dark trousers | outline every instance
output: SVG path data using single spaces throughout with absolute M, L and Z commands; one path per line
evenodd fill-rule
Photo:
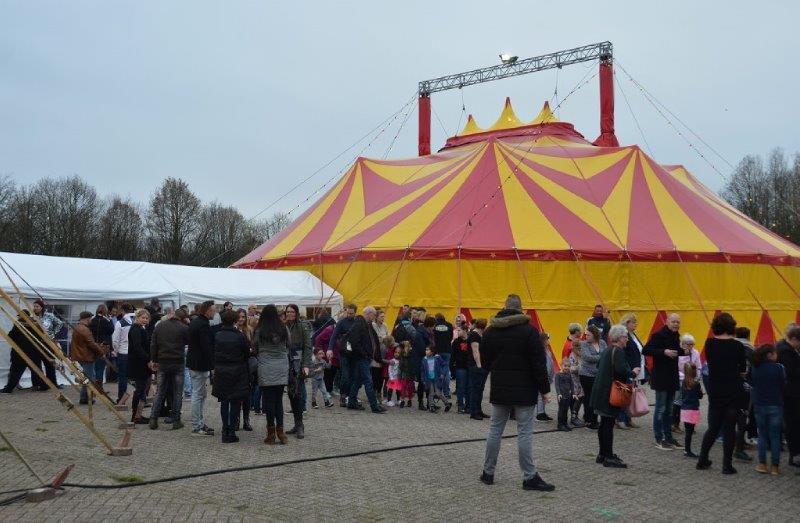
M 600 415 L 600 423 L 598 431 L 599 449 L 599 455 L 606 458 L 609 458 L 613 456 L 613 432 L 616 419 L 613 417 L 604 416 Z
M 284 389 L 284 385 L 277 385 L 275 386 L 265 386 L 261 387 L 262 397 L 262 408 L 267 420 L 267 426 L 283 427 L 284 417 L 282 402 L 283 393 Z
M 345 356 L 340 357 L 340 365 L 338 374 L 339 376 L 339 381 L 340 399 L 344 398 L 345 403 L 349 395 L 351 384 L 351 367 L 349 359 Z
M 172 400 L 170 406 L 170 415 L 174 422 L 181 420 L 181 410 L 184 379 L 184 364 L 165 364 L 161 363 L 158 372 L 158 388 L 153 403 L 151 415 L 158 418 L 162 402 L 171 396 Z M 120 381 L 123 376 L 120 374 Z
M 693 424 L 684 422 L 684 427 L 685 431 L 684 436 L 684 444 L 685 452 L 691 453 L 691 448 L 693 436 L 695 429 L 695 425 Z
M 357 403 L 358 390 L 363 386 L 370 405 L 374 411 L 378 406 L 374 388 L 373 387 L 371 375 L 369 371 L 369 360 L 365 359 L 354 359 L 349 362 L 350 372 L 350 393 L 348 401 L 348 406 L 355 407 Z
M 788 447 L 790 457 L 800 455 L 800 398 L 794 397 L 785 397 L 784 406 L 785 435 Z
M 28 366 L 20 356 L 12 349 L 11 351 L 10 368 L 7 382 L 4 388 L 4 390 L 11 392 L 18 386 L 22 375 Z M 32 378 L 38 379 L 31 370 Z
M 55 385 L 59 385 L 58 384 L 55 368 L 49 358 L 45 358 L 38 350 L 34 350 L 29 356 L 34 364 L 41 369 L 43 364 L 46 377 Z M 34 387 L 46 387 L 45 382 L 36 374 L 32 372 L 31 380 Z
M 325 384 L 326 389 L 329 393 L 333 391 L 334 380 L 336 373 L 336 368 L 332 367 L 324 368 L 323 375 L 323 380 Z
M 456 388 L 458 408 L 468 410 L 470 401 L 470 393 L 469 370 L 466 368 L 455 368 L 456 384 Z
M 303 426 L 303 412 L 306 406 L 305 393 L 304 395 L 305 387 L 305 380 L 298 377 L 297 389 L 296 394 L 288 394 L 289 399 L 295 426 Z
M 736 434 L 735 447 L 736 451 L 744 451 L 744 434 L 747 429 L 747 415 L 749 414 L 750 396 L 750 392 L 745 392 L 746 397 L 742 399 L 743 404 L 749 407 L 737 409 L 736 418 Z
M 132 400 L 131 409 L 135 416 L 139 403 L 144 404 L 146 401 L 147 393 L 150 386 L 151 380 L 150 376 L 148 376 L 144 379 L 139 379 L 135 380 L 135 388 Z
M 471 388 L 469 405 L 471 414 L 479 414 L 482 410 L 482 402 L 485 385 L 488 375 L 488 373 L 485 369 L 475 366 L 469 368 L 469 380 Z
M 579 379 L 584 392 L 583 402 L 584 408 L 584 421 L 587 423 L 597 423 L 597 417 L 595 414 L 593 409 L 590 404 L 591 397 L 591 393 L 595 378 L 581 375 Z
M 558 426 L 567 425 L 568 419 L 568 414 L 570 410 L 572 399 L 571 397 L 562 397 L 558 403 L 558 414 L 557 418 L 558 422 Z
M 370 372 L 372 381 L 373 389 L 377 395 L 382 393 L 383 385 L 384 381 L 383 374 L 383 369 L 379 367 L 370 367 Z
M 223 429 L 223 431 L 234 431 L 238 429 L 239 420 L 238 415 L 241 408 L 241 400 L 220 400 L 220 411 Z
M 709 408 L 708 419 L 708 428 L 703 437 L 700 455 L 700 460 L 704 461 L 708 460 L 708 455 L 720 431 L 722 431 L 723 441 L 723 466 L 728 467 L 732 465 L 732 457 L 734 449 L 735 429 L 737 418 L 738 410 L 734 401 L 722 402 L 716 403 L 712 401 Z

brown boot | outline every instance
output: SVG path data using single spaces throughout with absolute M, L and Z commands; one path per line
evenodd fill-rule
M 268 426 L 267 429 L 267 435 L 265 439 L 264 438 L 264 443 L 270 445 L 274 445 L 276 441 L 276 428 L 273 426 Z
M 280 444 L 284 444 L 288 443 L 288 438 L 286 435 L 282 426 L 279 426 L 275 428 L 276 434 L 277 437 L 280 442 Z

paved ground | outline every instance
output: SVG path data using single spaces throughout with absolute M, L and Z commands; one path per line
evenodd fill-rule
M 264 416 L 256 417 L 257 432 L 240 432 L 241 443 L 223 446 L 216 438 L 191 437 L 188 429 L 152 431 L 138 427 L 133 434 L 133 457 L 108 457 L 81 426 L 46 393 L 19 392 L 0 396 L 0 423 L 4 432 L 18 446 L 42 475 L 49 477 L 69 463 L 77 464 L 69 480 L 74 483 L 120 485 L 122 476 L 136 476 L 145 480 L 232 467 L 268 464 L 420 443 L 449 442 L 444 445 L 219 474 L 153 485 L 110 490 L 71 488 L 55 500 L 36 504 L 20 502 L 0 508 L 0 521 L 90 520 L 281 520 L 526 520 L 537 519 L 673 521 L 679 519 L 797 521 L 800 510 L 799 477 L 787 469 L 781 478 L 756 475 L 751 464 L 739 464 L 736 477 L 720 475 L 718 447 L 713 450 L 714 470 L 701 472 L 679 453 L 655 450 L 648 428 L 616 432 L 615 449 L 632 467 L 626 470 L 608 470 L 594 463 L 597 446 L 596 433 L 585 428 L 567 433 L 544 433 L 535 437 L 536 460 L 543 477 L 557 485 L 556 492 L 545 494 L 522 491 L 514 438 L 504 441 L 494 487 L 478 483 L 484 446 L 482 442 L 450 443 L 459 440 L 485 437 L 488 422 L 478 422 L 455 413 L 435 414 L 396 408 L 382 416 L 339 409 L 311 411 L 306 424 L 308 435 L 304 441 L 291 440 L 287 446 L 268 447 L 262 444 Z M 8 450 L 0 453 L 0 492 L 36 485 L 34 480 Z M 108 436 L 119 437 L 109 413 L 102 413 L 96 421 Z M 207 423 L 219 427 L 216 399 L 207 401 Z M 537 430 L 553 429 L 553 423 L 537 423 Z M 649 426 L 650 417 L 640 420 L 643 427 Z

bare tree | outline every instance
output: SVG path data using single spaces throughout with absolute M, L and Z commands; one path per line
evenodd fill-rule
M 194 263 L 220 267 L 228 265 L 243 255 L 242 251 L 246 248 L 245 244 L 247 233 L 247 226 L 244 218 L 238 210 L 230 206 L 223 206 L 214 202 L 208 205 L 204 206 L 200 214 L 200 223 L 195 250 Z
M 140 258 L 143 239 L 140 213 L 137 205 L 128 199 L 124 200 L 114 195 L 107 204 L 107 209 L 100 221 L 96 246 L 96 256 L 104 259 L 121 260 L 136 260 Z
M 151 198 L 145 221 L 148 236 L 146 244 L 148 258 L 154 261 L 169 263 L 191 263 L 191 256 L 199 226 L 199 216 L 201 205 L 199 198 L 191 192 L 187 184 L 183 180 L 172 178 L 167 178 L 159 189 L 155 192 Z
M 800 168 L 800 155 L 795 155 L 793 165 L 790 166 L 783 151 L 775 148 L 769 155 L 765 166 L 761 158 L 753 155 L 745 156 L 737 166 L 721 195 L 738 209 L 762 225 L 796 243 L 800 243 Z
M 14 250 L 13 241 L 14 231 L 12 230 L 14 226 L 13 219 L 15 210 L 13 205 L 17 194 L 16 184 L 7 174 L 0 177 L 0 250 L 7 251 Z

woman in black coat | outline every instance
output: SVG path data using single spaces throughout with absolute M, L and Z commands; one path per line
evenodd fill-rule
M 136 312 L 134 322 L 128 332 L 128 362 L 127 373 L 128 379 L 133 380 L 135 384 L 135 389 L 132 401 L 132 412 L 131 421 L 137 424 L 148 424 L 150 420 L 142 414 L 151 380 L 151 370 L 148 366 L 150 358 L 150 336 L 147 329 L 150 319 L 150 313 L 145 309 L 141 309 Z
M 234 327 L 237 317 L 236 311 L 226 310 L 221 315 L 222 326 L 215 336 L 214 341 L 214 374 L 211 394 L 220 400 L 220 411 L 223 425 L 222 438 L 222 443 L 230 443 L 240 441 L 235 433 L 238 426 L 238 416 L 242 402 L 249 394 L 249 372 L 248 359 L 250 351 L 244 334 Z

